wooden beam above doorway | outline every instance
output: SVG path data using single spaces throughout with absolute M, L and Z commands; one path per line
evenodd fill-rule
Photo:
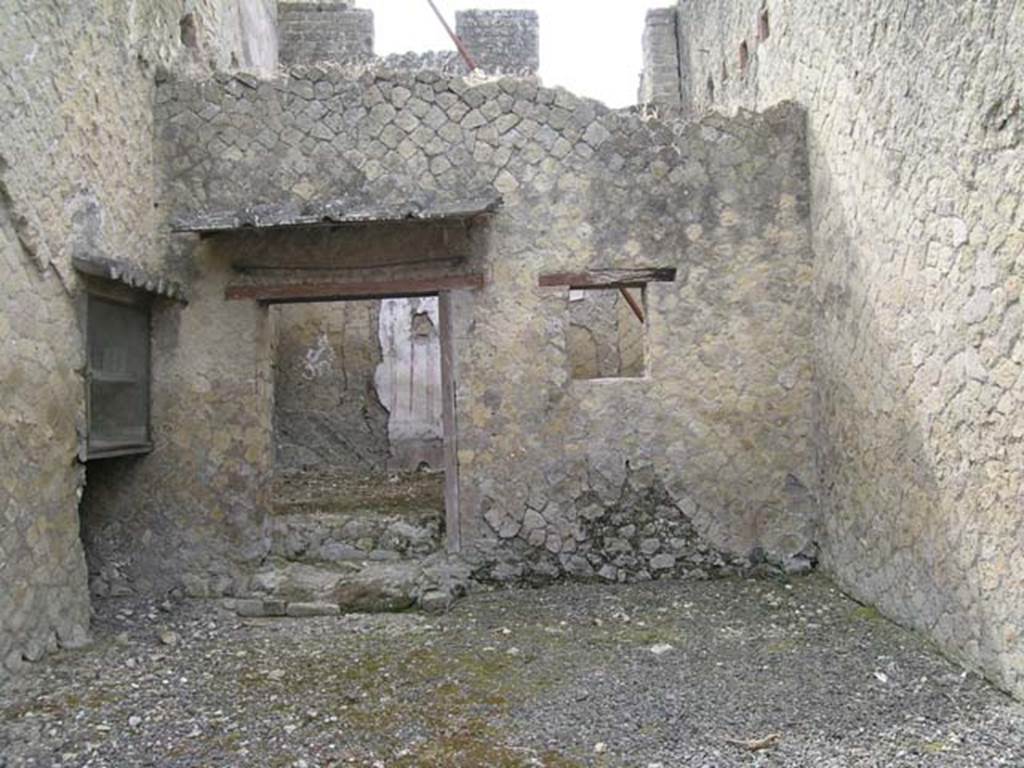
M 268 304 L 416 297 L 433 295 L 450 290 L 469 290 L 483 288 L 485 283 L 483 273 L 412 279 L 400 279 L 373 281 L 342 281 L 331 279 L 304 282 L 250 283 L 232 283 L 226 287 L 225 298 L 229 300 L 253 300 Z
M 595 269 L 579 272 L 548 273 L 540 275 L 538 283 L 540 287 L 564 287 L 580 289 L 593 288 L 619 288 L 640 287 L 652 282 L 672 282 L 676 280 L 677 272 L 676 268 L 610 268 L 608 269 Z

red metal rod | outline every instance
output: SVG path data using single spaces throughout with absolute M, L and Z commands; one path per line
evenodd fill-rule
M 427 0 L 436 15 L 455 45 L 470 71 L 477 69 L 477 65 L 474 59 L 460 38 L 452 29 L 445 18 L 441 13 L 433 0 Z

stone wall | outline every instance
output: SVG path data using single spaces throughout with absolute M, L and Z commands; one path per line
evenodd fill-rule
M 680 80 L 680 58 L 678 46 L 679 38 L 676 25 L 677 15 L 675 7 L 648 10 L 642 42 L 643 48 L 643 68 L 638 97 L 639 104 L 656 104 L 674 109 L 682 105 L 682 84 Z
M 310 64 L 322 61 L 348 62 L 352 63 L 371 60 L 374 54 L 374 20 L 372 10 L 354 8 L 349 2 L 281 2 L 278 9 L 278 18 L 280 42 L 280 59 L 283 64 Z
M 779 559 L 813 554 L 815 473 L 811 440 L 811 274 L 803 117 L 794 107 L 689 125 L 658 122 L 515 78 L 476 82 L 424 73 L 325 68 L 292 69 L 273 82 L 252 85 L 229 77 L 165 83 L 158 100 L 168 208 L 194 211 L 243 208 L 254 203 L 325 201 L 345 191 L 347 204 L 455 200 L 487 184 L 505 195 L 502 212 L 473 227 L 470 250 L 450 270 L 484 272 L 485 289 L 453 292 L 462 537 L 468 549 L 499 561 L 488 573 L 500 579 L 547 578 L 562 573 L 616 580 L 697 573 L 766 555 Z M 647 374 L 639 379 L 572 381 L 567 353 L 568 289 L 537 287 L 543 272 L 640 265 L 677 267 L 679 279 L 647 286 Z M 345 252 L 354 233 L 339 228 L 319 246 Z M 312 234 L 283 234 L 303 254 Z M 405 277 L 438 267 L 421 265 L 401 268 Z
M 478 66 L 485 72 L 527 75 L 536 74 L 540 67 L 539 48 L 539 17 L 535 11 L 521 10 L 468 10 L 456 12 L 456 32 L 472 55 Z
M 90 564 L 123 581 L 126 588 L 145 593 L 162 593 L 182 585 L 191 596 L 233 594 L 244 588 L 249 571 L 266 555 L 270 536 L 263 526 L 268 507 L 273 456 L 273 371 L 276 337 L 270 313 L 252 303 L 225 302 L 224 290 L 233 273 L 229 260 L 208 240 L 190 254 L 194 275 L 190 304 L 168 306 L 154 314 L 152 348 L 152 452 L 144 457 L 102 460 L 90 464 L 84 511 L 88 521 Z
M 527 77 L 536 75 L 539 69 L 539 17 L 533 11 L 497 11 L 471 10 L 456 12 L 456 33 L 463 40 L 481 71 L 492 74 L 501 73 Z M 465 75 L 469 70 L 458 50 L 447 50 L 386 55 L 377 61 L 385 69 L 428 70 L 449 75 Z
M 153 144 L 153 97 L 157 70 L 171 68 L 200 71 L 212 62 L 253 61 L 268 55 L 255 41 L 247 48 L 241 44 L 272 10 L 272 2 L 242 4 L 220 0 L 177 1 L 100 0 L 73 3 L 54 0 L 3 0 L 0 4 L 0 167 L 0 257 L 4 272 L 0 304 L 0 381 L 5 403 L 0 412 L 0 675 L 60 644 L 73 646 L 85 640 L 89 617 L 86 565 L 79 537 L 79 502 L 85 485 L 103 473 L 102 464 L 86 468 L 77 461 L 85 430 L 84 343 L 78 321 L 80 281 L 72 267 L 73 256 L 117 258 L 154 273 L 183 277 L 160 234 L 163 215 L 156 195 Z M 264 25 L 260 34 L 272 41 L 273 31 Z
M 785 99 L 797 99 L 808 111 L 815 268 L 817 425 L 825 564 L 848 589 L 900 621 L 925 630 L 945 648 L 1017 694 L 1024 694 L 1024 549 L 1024 482 L 1024 352 L 1021 277 L 1024 270 L 1024 213 L 1018 183 L 1024 176 L 1024 80 L 1024 5 L 1015 1 L 915 3 L 790 0 L 721 2 L 688 0 L 680 4 L 680 31 L 694 84 L 694 109 L 766 108 Z M 741 45 L 746 44 L 747 62 L 741 69 Z
M 379 335 L 380 301 L 284 305 L 273 309 L 278 335 L 278 352 L 274 376 L 275 467 L 282 468 L 325 466 L 360 472 L 385 471 L 391 453 L 388 432 L 388 412 L 381 403 L 374 378 L 382 359 Z
M 467 73 L 466 63 L 456 50 L 411 52 L 374 58 L 374 19 L 372 11 L 357 8 L 346 0 L 323 0 L 308 2 L 289 1 L 279 3 L 280 60 L 287 65 L 306 65 L 327 62 L 352 64 L 374 62 L 381 67 L 411 70 L 429 70 L 441 73 L 463 75 Z M 534 11 L 488 10 L 456 11 L 455 33 L 464 41 L 482 72 L 535 76 L 539 68 L 539 19 Z
M 129 16 L 121 3 L 70 4 L 4 0 L 0 46 L 0 251 L 4 272 L 0 318 L 0 381 L 5 395 L 0 420 L 0 674 L 20 666 L 23 656 L 33 660 L 57 645 L 83 642 L 89 619 L 85 561 L 79 539 L 78 502 L 86 472 L 76 459 L 84 422 L 84 346 L 77 323 L 76 281 L 71 256 L 89 254 L 117 255 L 152 262 L 158 255 L 152 145 L 152 70 L 145 64 L 165 54 L 161 32 L 176 37 L 178 20 L 170 2 L 152 3 Z
M 465 62 L 460 54 L 456 50 L 445 51 L 409 52 L 398 54 L 389 54 L 378 59 L 380 66 L 389 69 L 416 70 L 427 70 L 450 75 L 465 75 L 468 71 Z

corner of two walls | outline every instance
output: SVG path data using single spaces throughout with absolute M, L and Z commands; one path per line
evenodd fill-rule
M 7 95 L 0 106 L 0 248 L 6 278 L 0 292 L 0 380 L 6 397 L 0 420 L 0 676 L 58 646 L 78 645 L 86 640 L 90 612 L 86 565 L 79 530 L 79 505 L 84 493 L 101 485 L 105 467 L 78 463 L 85 427 L 84 339 L 79 324 L 80 281 L 72 266 L 72 256 L 115 258 L 156 273 L 181 279 L 189 263 L 169 256 L 158 189 L 154 145 L 154 84 L 159 68 L 180 69 L 198 64 L 184 42 L 180 0 L 130 1 L 116 5 L 72 4 L 59 14 L 43 11 L 35 0 L 12 0 L 0 32 L 0 85 Z M 241 31 L 264 22 L 252 19 L 253 3 L 238 4 L 234 11 L 217 0 L 198 0 L 189 4 L 209 31 L 207 50 L 218 49 L 231 25 Z M 269 45 L 248 52 L 251 60 L 272 56 Z M 137 512 L 127 503 L 119 512 L 130 517 Z M 270 1 L 260 4 L 265 12 L 275 6 Z
M 263 527 L 269 496 L 272 455 L 274 325 L 267 309 L 253 302 L 226 302 L 223 292 L 233 272 L 229 253 L 214 240 L 205 240 L 194 254 L 195 270 L 189 304 L 164 307 L 153 314 L 152 395 L 153 452 L 147 456 L 104 461 L 88 468 L 97 485 L 90 493 L 90 526 L 94 531 L 91 552 L 109 566 L 114 565 L 132 588 L 144 592 L 161 592 L 183 585 L 188 595 L 200 597 L 236 593 L 244 587 L 248 568 L 265 556 L 268 547 Z
M 790 98 L 807 109 L 815 266 L 815 421 L 824 564 L 845 588 L 900 622 L 928 632 L 942 647 L 1017 695 L 1024 695 L 1024 552 L 1020 544 L 1024 531 L 1024 351 L 1021 276 L 1024 271 L 1024 213 L 1017 182 L 1024 177 L 1024 117 L 1020 100 L 1024 5 L 1006 0 L 981 7 L 950 3 L 909 6 L 895 2 L 860 8 L 838 1 L 754 0 L 726 5 L 708 0 L 686 0 L 679 5 L 681 49 L 687 50 L 694 111 L 760 109 Z M 988 40 L 983 50 L 963 45 L 966 39 Z
M 112 176 L 124 195 L 136 189 L 139 180 L 152 184 L 144 227 L 133 225 L 152 239 L 147 248 L 113 250 L 111 257 L 147 263 L 155 273 L 170 276 L 191 287 L 188 306 L 157 299 L 152 310 L 152 365 L 151 416 L 154 450 L 147 456 L 90 462 L 87 468 L 88 487 L 82 508 L 92 587 L 98 595 L 128 591 L 159 592 L 182 586 L 194 597 L 234 592 L 245 565 L 261 558 L 266 548 L 262 530 L 262 511 L 267 503 L 271 460 L 271 357 L 257 354 L 275 343 L 272 320 L 263 308 L 224 302 L 223 289 L 231 268 L 213 242 L 166 235 L 171 209 L 163 176 L 165 159 L 153 145 L 160 102 L 154 85 L 174 76 L 208 76 L 212 72 L 241 69 L 267 76 L 277 68 L 277 0 L 189 0 L 184 7 L 168 0 L 141 12 L 142 4 L 132 4 L 127 19 L 140 60 L 159 67 L 145 72 L 140 94 L 147 112 L 146 147 L 137 154 L 146 165 L 133 180 Z M 210 426 L 230 414 L 241 430 L 236 436 L 216 432 Z M 224 343 L 229 336 L 248 348 Z

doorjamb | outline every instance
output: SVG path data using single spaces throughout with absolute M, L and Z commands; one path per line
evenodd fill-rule
M 458 453 L 457 444 L 457 396 L 454 372 L 455 355 L 453 311 L 451 292 L 445 290 L 438 292 L 442 389 L 442 410 L 445 481 L 445 523 L 447 551 L 451 554 L 459 553 L 462 548 Z

